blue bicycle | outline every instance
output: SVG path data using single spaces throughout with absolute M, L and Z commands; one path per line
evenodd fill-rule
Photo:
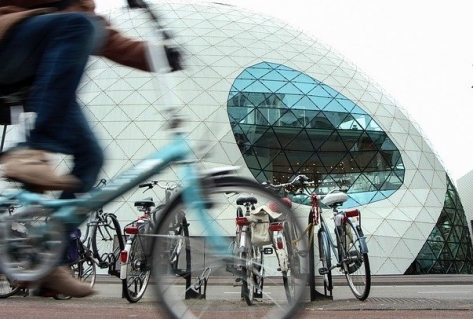
M 234 204 L 236 193 L 256 197 L 261 205 L 274 204 L 278 210 L 287 216 L 291 216 L 289 209 L 272 193 L 256 182 L 235 175 L 237 167 L 222 167 L 202 172 L 181 128 L 183 120 L 172 108 L 163 110 L 169 114 L 170 144 L 151 154 L 135 166 L 121 173 L 109 181 L 107 185 L 84 194 L 75 199 L 65 200 L 55 199 L 23 189 L 6 191 L 0 194 L 0 273 L 4 273 L 8 278 L 22 282 L 35 282 L 49 274 L 61 259 L 67 244 L 66 234 L 86 221 L 89 214 L 172 166 L 179 166 L 182 186 L 179 192 L 159 215 L 154 230 L 145 235 L 151 237 L 152 272 L 154 276 L 155 291 L 163 307 L 172 318 L 200 318 L 205 313 L 227 311 L 227 302 L 232 302 L 233 290 L 232 284 L 227 285 L 225 279 L 228 274 L 225 270 L 231 263 L 242 264 L 228 249 L 232 236 L 235 209 Z M 306 288 L 304 279 L 295 289 L 295 298 L 289 303 L 281 287 L 281 280 L 268 278 L 266 284 L 267 290 L 263 291 L 262 303 L 253 307 L 245 307 L 240 311 L 253 318 L 293 318 Z M 169 267 L 169 252 L 170 242 L 176 242 L 181 234 L 169 230 L 175 219 L 184 213 L 193 227 L 190 236 L 190 249 L 192 256 L 192 273 L 176 275 Z M 216 289 L 203 294 L 201 290 L 204 275 L 206 283 L 214 277 L 224 279 L 217 282 L 231 294 Z M 15 223 L 28 225 L 28 232 L 20 235 L 12 229 Z M 21 205 L 24 209 L 10 216 L 8 209 L 13 204 Z M 277 273 L 277 263 L 268 263 L 265 274 Z M 167 61 L 153 61 L 153 65 L 166 66 L 170 69 Z M 139 1 L 140 7 L 147 9 L 156 23 L 156 18 L 143 2 Z M 198 279 L 193 286 L 186 283 L 195 275 Z M 39 217 L 47 222 L 36 223 Z M 161 56 L 166 59 L 166 52 L 162 52 Z

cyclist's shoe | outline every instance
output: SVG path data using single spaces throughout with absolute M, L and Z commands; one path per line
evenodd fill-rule
M 42 287 L 40 287 L 38 288 L 33 290 L 32 293 L 33 296 L 44 297 L 46 298 L 53 297 L 57 296 L 59 294 L 57 291 L 50 289 Z
M 73 277 L 70 270 L 68 266 L 59 266 L 49 275 L 40 282 L 40 290 L 47 291 L 51 292 L 50 294 L 54 293 L 54 295 L 61 294 L 77 298 L 82 298 L 94 294 L 95 290 L 91 287 L 89 283 L 85 283 L 76 278 Z
M 0 159 L 0 164 L 3 164 L 3 175 L 10 179 L 24 183 L 27 187 L 33 189 L 38 192 L 42 192 L 48 190 L 76 190 L 80 185 L 80 181 L 75 177 L 69 174 L 59 175 L 53 171 L 47 158 L 47 153 L 43 151 L 26 148 L 16 148 L 3 153 Z

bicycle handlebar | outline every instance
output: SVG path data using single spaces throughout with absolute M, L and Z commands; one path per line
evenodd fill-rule
M 277 189 L 289 186 L 295 184 L 296 182 L 300 182 L 302 185 L 306 185 L 310 183 L 308 182 L 309 178 L 305 175 L 303 174 L 299 174 L 291 181 L 287 183 L 277 184 L 279 185 L 272 184 L 268 182 L 263 182 L 262 184 L 265 186 L 269 186 L 273 188 Z
M 138 187 L 141 188 L 148 187 L 146 188 L 151 189 L 155 186 L 158 186 L 163 189 L 172 191 L 173 190 L 181 186 L 180 185 L 180 184 L 174 182 L 156 181 L 150 181 L 150 182 L 139 184 Z
M 98 184 L 94 186 L 94 188 L 98 188 L 102 186 L 105 186 L 107 183 L 106 179 L 102 179 L 97 183 Z
M 174 38 L 165 28 L 160 25 L 158 18 L 150 8 L 148 4 L 143 0 L 127 0 L 128 6 L 132 9 L 145 9 L 155 23 L 157 27 L 157 31 L 161 34 L 163 41 L 168 42 Z M 171 72 L 179 71 L 184 69 L 183 64 L 183 58 L 181 50 L 177 47 L 164 43 L 163 47 L 166 58 Z

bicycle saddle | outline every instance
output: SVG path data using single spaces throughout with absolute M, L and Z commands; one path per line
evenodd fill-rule
M 257 199 L 254 197 L 240 197 L 236 200 L 236 204 L 239 205 L 243 205 L 247 203 L 248 204 L 255 204 L 257 203 Z
M 155 204 L 152 197 L 149 197 L 149 198 L 142 199 L 144 200 L 134 202 L 134 206 L 137 207 L 145 207 L 147 208 L 155 206 Z
M 348 199 L 348 195 L 346 193 L 342 192 L 330 192 L 320 201 L 324 204 L 329 207 L 338 206 L 342 205 Z

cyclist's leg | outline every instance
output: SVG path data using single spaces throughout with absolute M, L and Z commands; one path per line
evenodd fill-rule
M 73 101 L 74 106 L 71 106 L 66 116 L 66 120 L 71 126 L 67 133 L 68 137 L 64 146 L 53 150 L 59 152 L 73 156 L 73 167 L 71 174 L 81 181 L 81 187 L 75 191 L 83 193 L 89 191 L 95 185 L 104 161 L 104 157 L 102 149 L 95 135 L 92 131 L 78 103 Z M 60 198 L 73 198 L 74 194 L 70 192 L 63 192 Z
M 33 78 L 32 88 L 25 105 L 26 109 L 37 113 L 36 124 L 29 137 L 28 146 L 34 149 L 53 151 L 57 151 L 57 145 L 66 144 L 71 140 L 68 135 L 71 126 L 75 124 L 66 120 L 71 108 L 77 107 L 75 100 L 75 94 L 89 55 L 100 47 L 105 34 L 100 25 L 85 14 L 77 13 L 61 13 L 44 15 L 32 17 L 24 21 L 14 28 L 2 45 L 0 52 L 0 56 L 3 60 L 8 61 L 7 66 L 0 71 L 0 84 L 12 84 Z M 31 174 L 41 174 L 41 178 L 35 177 L 32 182 L 49 183 L 58 188 L 77 185 L 75 179 L 60 180 L 52 174 L 52 170 L 46 170 L 47 174 L 52 175 L 51 180 L 45 179 L 45 172 L 43 164 L 40 170 L 38 166 Z M 10 172 L 10 177 L 22 180 L 32 178 L 22 169 L 16 168 L 15 164 Z

